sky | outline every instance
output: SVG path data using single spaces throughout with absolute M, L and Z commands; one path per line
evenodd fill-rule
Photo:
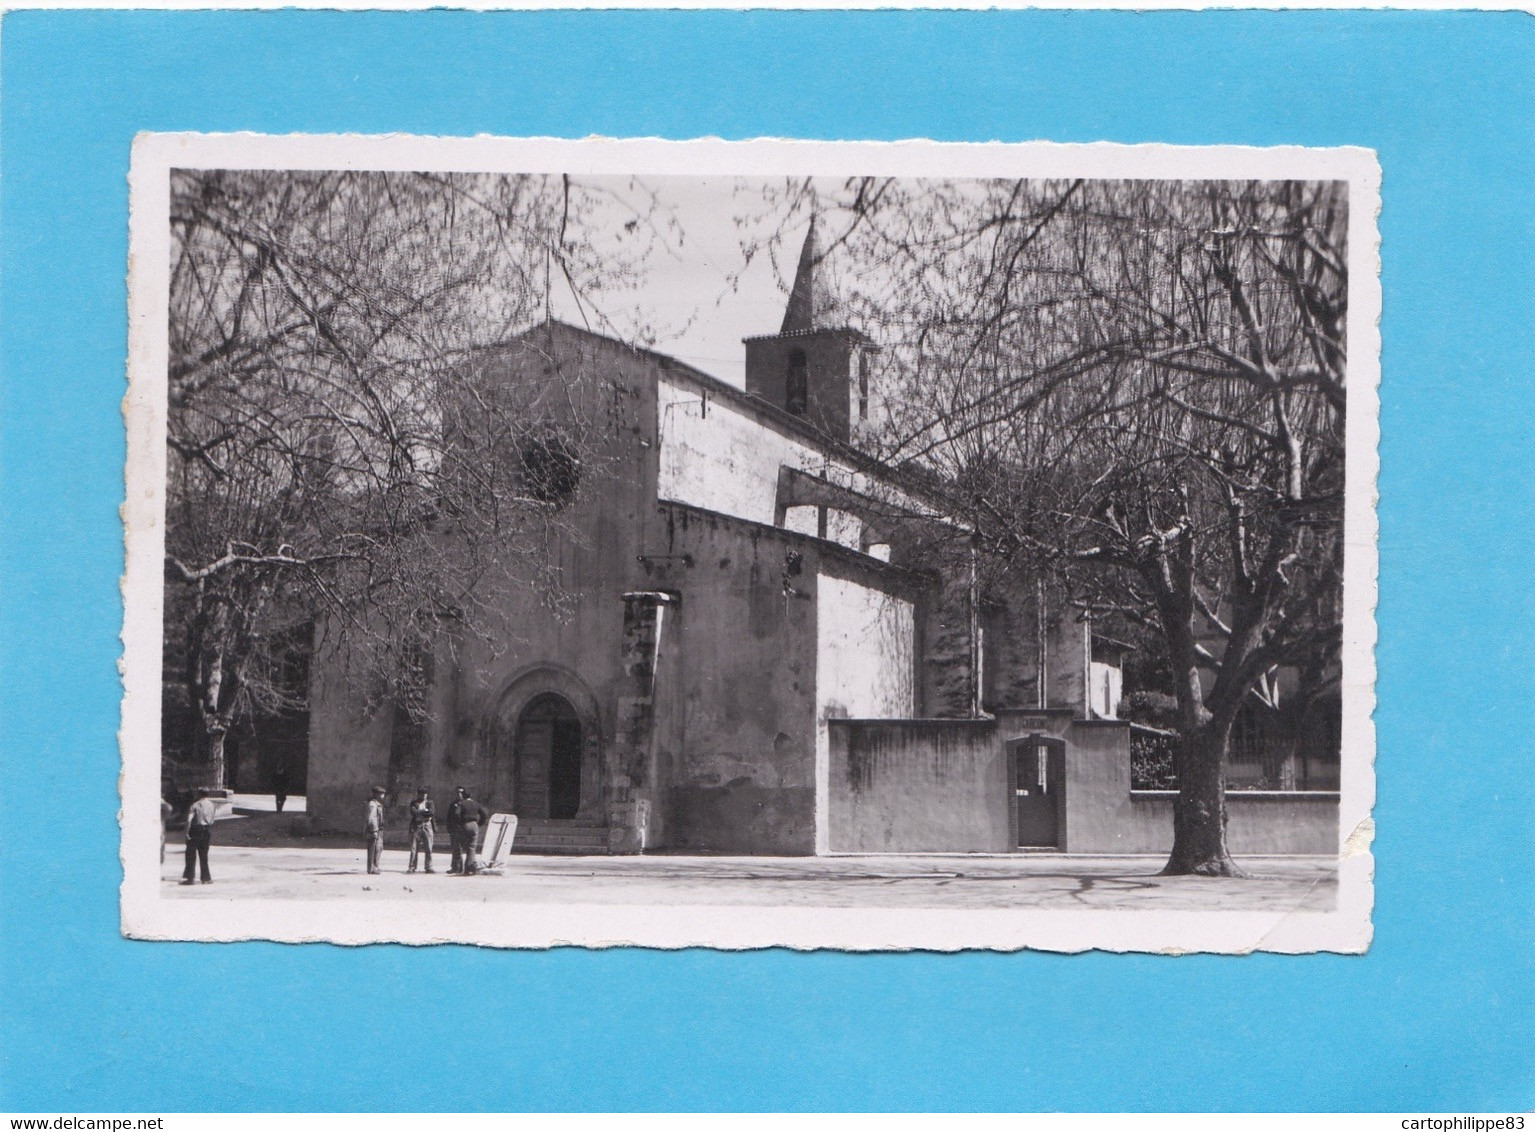
M 598 252 L 618 250 L 626 240 L 632 249 L 653 230 L 641 284 L 604 295 L 601 309 L 620 332 L 630 332 L 644 321 L 654 334 L 654 348 L 738 386 L 744 385 L 744 337 L 776 333 L 781 325 L 794 268 L 809 222 L 808 212 L 793 217 L 773 255 L 765 251 L 746 264 L 742 240 L 768 236 L 788 210 L 775 208 L 768 216 L 762 189 L 783 185 L 735 178 L 660 177 L 647 177 L 638 185 L 629 177 L 584 177 L 580 183 L 602 190 L 608 199 L 593 215 L 587 234 Z M 553 316 L 580 325 L 583 319 L 568 290 L 555 289 L 550 300 Z M 624 225 L 644 212 L 654 221 L 626 234 Z

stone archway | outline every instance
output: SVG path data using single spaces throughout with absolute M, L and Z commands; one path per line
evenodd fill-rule
M 577 674 L 560 666 L 542 665 L 522 670 L 511 679 L 497 698 L 486 722 L 484 802 L 491 807 L 508 809 L 526 818 L 596 818 L 604 813 L 601 779 L 602 735 L 597 700 Z

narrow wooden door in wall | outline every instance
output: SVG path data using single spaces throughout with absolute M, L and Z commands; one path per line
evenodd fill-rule
M 1034 738 L 1018 743 L 1014 748 L 1014 803 L 1016 808 L 1017 844 L 1023 848 L 1039 848 L 1060 847 L 1061 819 L 1064 808 L 1064 743 L 1058 739 Z

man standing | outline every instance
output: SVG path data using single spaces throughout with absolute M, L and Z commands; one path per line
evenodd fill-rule
M 181 885 L 190 885 L 194 883 L 195 868 L 200 865 L 200 879 L 203 884 L 213 883 L 209 867 L 209 848 L 211 844 L 211 830 L 217 814 L 217 802 L 205 791 L 200 791 L 198 798 L 188 811 L 186 831 L 185 864 Z
M 432 873 L 432 845 L 434 834 L 434 808 L 427 789 L 423 788 L 410 806 L 410 846 L 408 872 L 417 872 L 418 849 L 423 850 L 425 855 L 425 873 Z
M 375 787 L 367 807 L 366 820 L 367 870 L 368 874 L 377 874 L 381 872 L 380 862 L 383 849 L 384 806 L 385 790 L 381 787 Z
M 461 786 L 456 789 L 456 796 L 448 811 L 448 824 L 452 853 L 452 857 L 449 873 L 453 875 L 463 874 L 463 827 L 462 808 L 467 795 L 466 789 Z
M 160 862 L 163 867 L 165 858 L 166 826 L 170 819 L 173 811 L 171 806 L 162 795 L 160 803 Z
M 288 770 L 285 762 L 280 762 L 272 773 L 272 781 L 275 809 L 277 813 L 282 813 L 288 796 Z
M 462 830 L 463 854 L 463 875 L 471 875 L 477 872 L 479 867 L 476 857 L 481 824 L 488 819 L 488 813 L 479 803 L 472 798 L 466 788 L 460 788 L 459 816 Z

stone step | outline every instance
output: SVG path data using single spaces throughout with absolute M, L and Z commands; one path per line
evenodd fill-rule
M 607 843 L 605 839 L 598 841 L 580 841 L 569 839 L 541 839 L 519 840 L 512 845 L 511 852 L 534 852 L 538 853 L 557 852 L 603 854 L 607 852 Z
M 590 819 L 557 819 L 540 818 L 520 820 L 510 852 L 515 853 L 589 855 L 607 854 L 608 830 L 606 825 Z
M 607 848 L 605 842 L 601 845 L 557 845 L 536 843 L 524 844 L 519 842 L 512 847 L 509 854 L 544 855 L 607 855 Z
M 520 830 L 518 835 L 514 840 L 514 845 L 531 844 L 607 845 L 606 831 L 598 831 L 591 833 L 557 833 L 553 832 L 530 834 L 524 837 Z

